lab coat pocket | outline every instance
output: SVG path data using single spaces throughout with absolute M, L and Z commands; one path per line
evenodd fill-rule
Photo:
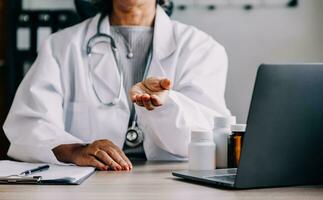
M 65 127 L 66 131 L 70 133 L 83 141 L 87 143 L 92 142 L 92 124 L 91 117 L 92 113 L 90 107 L 88 103 L 78 102 L 68 102 L 65 111 Z

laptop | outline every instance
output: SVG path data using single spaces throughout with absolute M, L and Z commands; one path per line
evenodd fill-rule
M 258 70 L 248 117 L 247 122 L 247 128 L 242 149 L 240 162 L 238 169 L 223 169 L 208 171 L 181 171 L 173 172 L 174 176 L 188 180 L 201 182 L 217 186 L 240 189 L 305 185 L 312 185 L 323 184 L 323 73 L 323 64 L 276 65 L 264 65 L 260 66 Z

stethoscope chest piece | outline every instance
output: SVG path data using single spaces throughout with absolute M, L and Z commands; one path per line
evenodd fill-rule
M 143 132 L 138 126 L 134 125 L 128 129 L 126 136 L 126 145 L 133 148 L 137 147 L 143 143 L 144 139 L 144 134 Z

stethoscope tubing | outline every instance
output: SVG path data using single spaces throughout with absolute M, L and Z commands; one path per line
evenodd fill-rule
M 89 56 L 89 60 L 91 60 L 92 53 L 92 49 L 96 43 L 95 43 L 97 39 L 102 38 L 110 42 L 112 52 L 117 66 L 120 79 L 118 93 L 117 97 L 112 100 L 112 101 L 107 103 L 102 101 L 96 89 L 95 88 L 93 78 L 93 71 L 94 69 L 90 67 L 89 74 L 89 78 L 95 95 L 100 102 L 101 103 L 105 105 L 110 107 L 115 106 L 121 102 L 122 94 L 122 90 L 124 82 L 124 75 L 123 77 L 124 72 L 122 67 L 120 65 L 120 58 L 116 43 L 112 36 L 107 34 L 101 33 L 100 29 L 102 23 L 105 16 L 102 13 L 101 15 L 97 25 L 97 33 L 92 37 L 91 37 L 87 43 L 86 50 L 87 55 Z M 149 52 L 145 67 L 145 73 L 144 71 L 143 81 L 147 78 L 153 54 L 153 49 L 151 45 Z M 131 112 L 130 121 L 129 125 L 131 127 L 135 126 L 137 122 L 137 118 L 138 118 L 134 108 L 133 108 Z M 99 41 L 102 42 L 104 41 Z

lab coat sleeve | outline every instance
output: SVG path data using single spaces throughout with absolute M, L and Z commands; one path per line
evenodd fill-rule
M 177 67 L 176 77 L 174 81 L 174 87 L 169 93 L 169 97 L 166 104 L 152 111 L 147 111 L 146 109 L 136 106 L 138 114 L 139 125 L 144 129 L 145 134 L 151 134 L 155 144 L 164 150 L 174 155 L 182 157 L 187 157 L 188 151 L 188 144 L 190 141 L 190 134 L 192 130 L 213 130 L 213 120 L 215 116 L 231 116 L 230 112 L 226 106 L 224 97 L 228 64 L 227 56 L 224 48 L 211 39 L 201 44 L 192 51 L 183 56 Z
M 40 50 L 38 57 L 34 64 L 27 74 L 19 87 L 9 114 L 4 125 L 4 130 L 11 144 L 7 155 L 18 160 L 29 162 L 43 162 L 57 164 L 62 164 L 56 158 L 52 149 L 61 144 L 82 143 L 81 140 L 64 131 L 63 93 L 61 77 L 61 71 L 57 61 L 52 53 L 50 37 Z

